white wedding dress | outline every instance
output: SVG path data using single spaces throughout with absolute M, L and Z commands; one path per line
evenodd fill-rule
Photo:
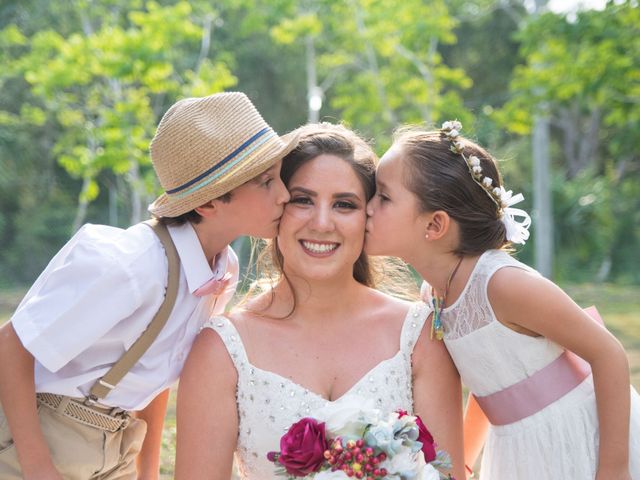
M 359 380 L 340 398 L 330 401 L 276 373 L 260 369 L 250 363 L 240 336 L 228 318 L 221 316 L 212 317 L 202 328 L 211 328 L 219 334 L 226 347 L 238 373 L 237 400 L 239 419 L 239 431 L 236 458 L 242 480 L 262 480 L 274 478 L 275 465 L 267 460 L 267 452 L 278 451 L 280 439 L 292 424 L 305 417 L 313 417 L 315 411 L 330 404 L 336 405 L 352 394 L 374 399 L 376 407 L 386 414 L 399 409 L 413 412 L 411 373 L 411 354 L 430 310 L 424 303 L 417 303 L 412 305 L 404 321 L 399 342 L 399 351 L 391 358 L 381 361 Z
M 557 479 L 594 480 L 598 453 L 598 421 L 592 376 L 590 374 L 581 384 L 561 398 L 533 415 L 511 424 L 491 427 L 483 452 L 480 480 L 546 480 Z M 443 311 L 444 340 L 465 385 L 478 396 L 485 396 L 502 390 L 530 376 L 553 361 L 563 353 L 562 347 L 543 337 L 533 337 L 520 334 L 505 326 L 496 319 L 488 299 L 487 286 L 492 275 L 502 267 L 515 267 L 534 271 L 501 250 L 489 250 L 480 257 L 462 293 L 454 303 Z M 640 398 L 633 388 L 631 393 L 630 458 L 631 477 L 635 480 L 640 480 Z

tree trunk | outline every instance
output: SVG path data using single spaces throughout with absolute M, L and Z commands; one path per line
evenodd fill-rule
M 79 196 L 79 201 L 74 220 L 72 225 L 71 232 L 72 235 L 76 233 L 83 224 L 85 220 L 88 206 L 89 203 L 86 197 L 86 192 L 90 185 L 92 179 L 88 176 L 84 176 L 83 183 L 80 195 Z
M 385 87 L 380 75 L 376 52 L 372 45 L 368 40 L 366 26 L 363 17 L 362 9 L 357 0 L 352 0 L 352 4 L 355 10 L 355 17 L 357 29 L 360 36 L 364 41 L 365 54 L 369 71 L 373 74 L 375 86 L 383 109 L 383 115 L 386 121 L 392 126 L 398 125 L 398 120 L 395 113 L 388 103 Z

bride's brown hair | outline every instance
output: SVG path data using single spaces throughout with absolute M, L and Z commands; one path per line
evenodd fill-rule
M 349 164 L 358 178 L 363 188 L 367 203 L 375 193 L 375 172 L 378 161 L 377 156 L 368 143 L 354 132 L 339 124 L 319 123 L 305 125 L 297 130 L 300 136 L 300 141 L 297 147 L 283 158 L 280 176 L 287 188 L 291 179 L 302 166 L 323 154 L 335 155 Z M 411 281 L 406 266 L 399 263 L 379 258 L 370 258 L 363 251 L 353 265 L 353 276 L 356 281 L 368 287 L 375 288 L 382 283 L 393 284 L 403 289 L 401 296 L 409 296 L 417 290 Z M 284 271 L 284 259 L 276 238 L 267 242 L 259 257 L 257 264 L 257 282 L 266 281 L 272 286 L 282 280 L 290 284 Z M 394 281 L 385 282 L 381 280 L 384 275 L 385 279 L 390 272 L 394 275 Z M 295 293 L 292 289 L 294 303 L 289 315 L 295 311 L 296 303 Z M 272 301 L 274 293 L 272 289 Z

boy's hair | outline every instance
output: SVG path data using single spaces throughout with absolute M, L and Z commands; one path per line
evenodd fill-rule
M 195 209 L 175 217 L 156 217 L 158 221 L 166 226 L 173 225 L 183 225 L 188 222 L 192 224 L 197 224 L 201 222 L 202 218 L 200 214 L 199 215 Z M 232 192 L 228 192 L 217 198 L 224 203 L 230 203 L 232 196 Z
M 459 224 L 460 232 L 459 244 L 453 253 L 459 255 L 476 255 L 490 249 L 499 249 L 511 245 L 506 239 L 506 230 L 498 207 L 483 188 L 475 182 L 463 157 L 451 149 L 452 143 L 442 131 L 429 131 L 416 127 L 403 127 L 394 133 L 394 144 L 400 147 L 403 156 L 406 160 L 404 180 L 406 186 L 417 198 L 422 212 L 444 211 Z M 483 172 L 494 181 L 494 187 L 500 187 L 502 183 L 496 160 L 484 149 L 475 143 L 463 137 L 457 137 L 464 146 L 465 155 L 478 157 Z

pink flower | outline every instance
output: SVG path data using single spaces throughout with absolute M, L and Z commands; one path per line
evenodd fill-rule
M 428 463 L 436 459 L 436 448 L 435 443 L 433 437 L 428 430 L 422 421 L 419 416 L 416 416 L 416 423 L 419 429 L 418 440 L 423 444 L 422 449 L 426 462 Z
M 280 446 L 280 453 L 278 460 L 290 475 L 301 477 L 318 471 L 320 467 L 325 460 L 324 453 L 329 447 L 325 432 L 325 424 L 317 422 L 314 418 L 304 418 L 291 426 L 287 433 L 281 437 Z

